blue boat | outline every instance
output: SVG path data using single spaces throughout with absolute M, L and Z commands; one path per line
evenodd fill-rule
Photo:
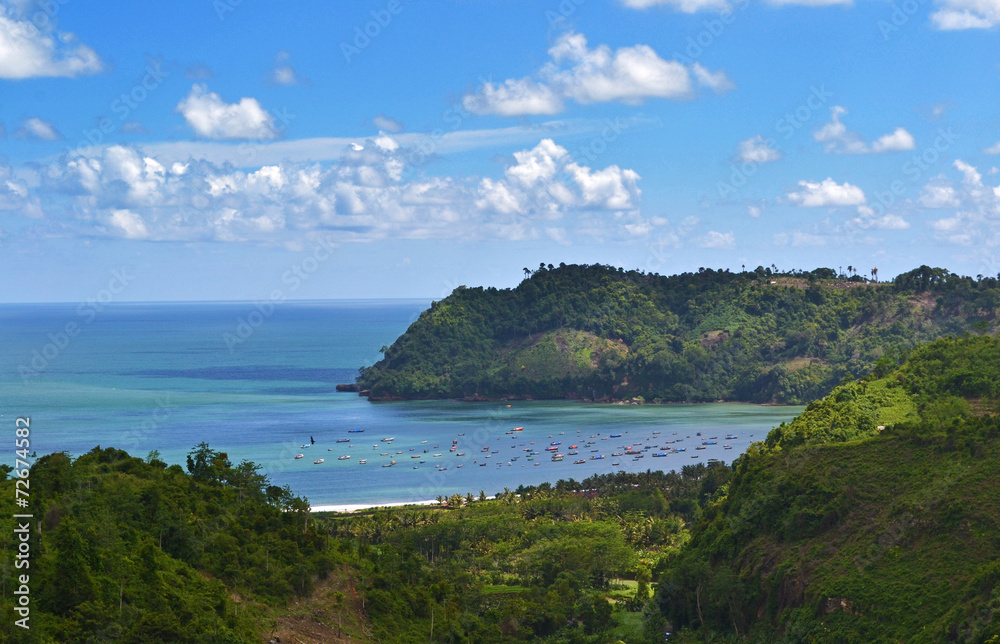
M 612 438 L 617 438 L 622 436 L 622 434 L 618 433 L 614 433 L 610 434 L 611 439 Z

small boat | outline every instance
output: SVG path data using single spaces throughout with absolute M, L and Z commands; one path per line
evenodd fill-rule
M 604 456 L 599 454 L 598 455 L 589 457 L 592 460 L 600 460 L 604 459 Z
M 366 430 L 362 429 L 352 429 L 347 431 L 350 433 L 362 433 Z
M 312 446 L 309 444 L 304 444 L 299 446 L 301 447 L 299 448 L 309 448 Z
M 730 450 L 733 448 L 729 445 L 727 444 L 723 444 L 725 445 L 723 446 L 725 450 Z
M 439 453 L 435 453 L 434 452 L 433 457 L 439 457 L 443 454 Z
M 386 452 L 387 453 L 380 453 L 380 456 L 387 456 L 390 454 Z
M 696 450 L 703 450 L 708 449 L 703 445 L 702 446 L 698 446 L 697 445 Z
M 325 462 L 325 459 L 321 458 L 314 460 L 314 464 L 321 464 Z
M 663 452 L 660 452 L 652 454 L 653 457 L 665 457 L 668 455 L 667 454 Z
M 462 464 L 458 464 L 457 467 L 458 468 L 462 468 L 463 466 Z
M 357 462 L 359 462 L 359 464 L 365 464 L 367 463 L 367 459 L 361 459 Z
M 480 467 L 485 467 L 487 465 L 484 461 L 484 463 L 479 464 Z
M 726 440 L 733 440 L 738 439 L 738 436 L 734 434 L 729 434 L 726 436 Z
M 612 466 L 620 466 L 620 463 L 618 462 L 614 462 L 613 461 Z
M 420 444 L 425 444 L 429 441 L 426 440 L 424 440 L 420 442 L 422 443 Z
M 411 458 L 413 459 L 417 459 L 421 458 L 420 455 L 412 455 Z
M 342 438 L 344 439 L 337 439 L 336 442 L 339 443 L 349 443 L 351 439 L 347 438 Z
M 622 434 L 620 433 L 614 433 L 610 434 L 611 439 L 612 438 L 617 438 L 622 436 Z
M 388 464 L 382 464 L 382 467 L 385 468 L 391 467 L 393 465 L 390 463 L 386 463 Z
M 514 427 L 513 431 L 523 431 L 523 427 L 518 426 L 520 427 Z
M 585 464 L 586 462 L 586 461 L 582 459 L 580 460 L 574 461 L 573 463 L 577 465 L 581 464 Z
M 299 454 L 294 457 L 296 459 L 302 459 L 304 456 L 304 454 Z
M 347 460 L 351 458 L 351 456 L 349 455 L 346 455 L 338 457 L 338 460 Z

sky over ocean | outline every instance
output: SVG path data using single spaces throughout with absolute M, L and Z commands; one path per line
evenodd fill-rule
M 886 278 L 926 263 L 970 275 L 1000 273 L 1000 124 L 994 107 L 1000 94 L 1000 5 L 995 1 L 878 2 L 838 0 L 555 0 L 544 2 L 374 0 L 348 3 L 253 3 L 228 0 L 149 3 L 1 0 L 0 19 L 0 243 L 5 277 L 0 302 L 87 301 L 123 271 L 133 276 L 115 301 L 265 299 L 278 288 L 290 299 L 442 297 L 459 284 L 513 286 L 537 263 L 604 263 L 670 274 L 705 267 L 854 268 Z

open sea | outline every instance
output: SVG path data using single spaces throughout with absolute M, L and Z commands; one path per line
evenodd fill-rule
M 187 452 L 203 440 L 236 463 L 246 458 L 259 464 L 272 481 L 308 498 L 314 507 L 424 501 L 442 495 L 486 492 L 488 496 L 506 488 L 614 471 L 668 470 L 714 458 L 728 463 L 780 422 L 790 420 L 802 407 L 773 407 L 733 403 L 631 406 L 552 401 L 489 403 L 430 401 L 371 403 L 355 394 L 334 392 L 336 383 L 352 382 L 359 367 L 378 361 L 380 347 L 391 344 L 431 302 L 425 300 L 281 302 L 272 309 L 245 303 L 0 304 L 0 425 L 13 434 L 15 417 L 31 417 L 31 447 L 39 456 L 61 450 L 75 457 L 97 446 L 120 448 L 142 458 L 155 449 L 166 462 L 184 464 Z M 614 455 L 632 445 L 653 446 L 640 457 Z M 565 457 L 560 463 L 550 460 L 552 442 Z M 687 451 L 657 458 L 653 454 L 682 447 Z M 696 451 L 702 440 L 714 437 L 716 444 Z M 13 461 L 12 449 L 0 462 Z

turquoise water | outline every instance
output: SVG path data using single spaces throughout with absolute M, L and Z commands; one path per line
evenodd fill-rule
M 566 402 L 463 403 L 452 401 L 371 403 L 355 394 L 334 392 L 336 383 L 353 381 L 357 368 L 377 361 L 380 346 L 391 344 L 429 304 L 427 300 L 285 303 L 259 310 L 253 303 L 113 304 L 97 310 L 91 305 L 0 305 L 0 428 L 8 426 L 13 436 L 14 417 L 31 416 L 32 447 L 39 455 L 61 450 L 76 456 L 98 445 L 118 447 L 140 457 L 156 449 L 167 462 L 183 464 L 187 451 L 203 440 L 235 461 L 247 459 L 260 464 L 273 481 L 309 498 L 313 505 L 416 501 L 457 493 L 494 493 L 504 488 L 619 470 L 672 469 L 713 458 L 728 462 L 775 425 L 794 416 L 801 408 L 730 404 L 643 406 L 600 405 Z M 687 452 L 654 459 L 652 448 L 639 460 L 611 455 L 637 443 L 659 447 L 687 447 Z M 558 440 L 564 461 L 552 462 L 543 448 Z M 698 433 L 719 443 L 697 452 Z M 529 461 L 525 449 L 543 452 Z M 566 454 L 574 443 L 579 455 Z M 524 431 L 507 434 L 519 425 Z

